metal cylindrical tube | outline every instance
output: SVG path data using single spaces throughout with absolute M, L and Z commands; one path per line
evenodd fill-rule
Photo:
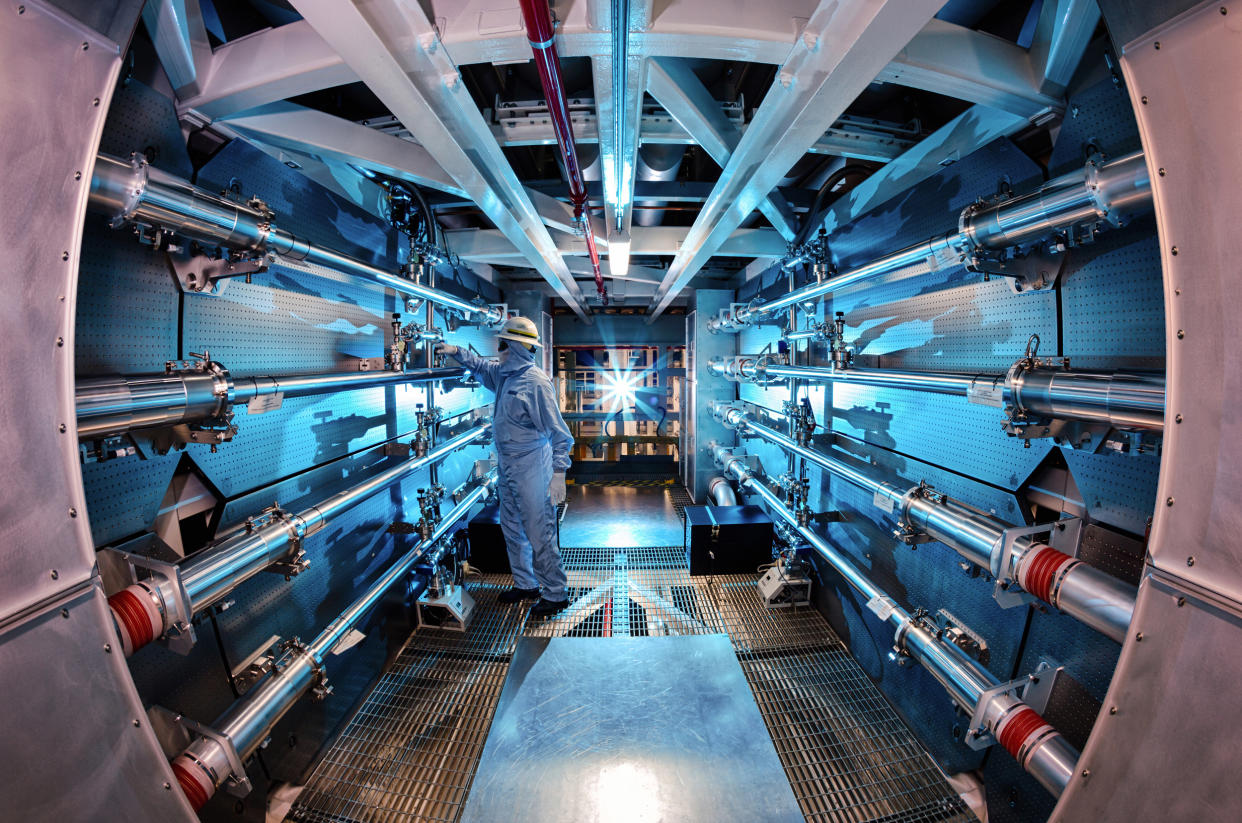
M 76 383 L 75 396 L 79 437 L 83 439 L 103 437 L 135 430 L 208 420 L 225 414 L 232 405 L 246 405 L 256 398 L 281 393 L 290 398 L 383 386 L 431 382 L 464 376 L 466 369 L 456 367 L 410 371 L 351 372 L 233 378 L 226 373 L 182 373 L 82 378 Z
M 497 479 L 494 471 L 446 515 L 431 535 L 397 561 L 319 635 L 307 646 L 291 644 L 274 668 L 262 677 L 244 696 L 233 703 L 213 724 L 220 734 L 231 740 L 239 758 L 243 761 L 253 754 L 288 710 L 321 679 L 323 660 L 341 638 L 356 626 L 394 584 L 405 578 L 424 554 L 443 538 L 451 527 L 469 512 L 473 506 L 489 494 Z M 172 765 L 181 787 L 197 811 L 231 773 L 230 759 L 222 744 L 215 738 L 199 737 L 175 758 Z
M 1006 388 L 1006 399 L 1019 409 L 1031 415 L 1073 419 L 1104 423 L 1119 430 L 1140 430 L 1161 431 L 1163 427 L 1165 392 L 1165 375 L 1152 374 L 1067 371 L 1044 367 L 1028 368 L 1015 367 L 1011 372 Z
M 999 249 L 1032 242 L 1077 225 L 1104 220 L 1114 222 L 1151 207 L 1151 187 L 1144 156 L 1140 151 L 1102 165 L 1092 160 L 1085 168 L 1047 182 L 1036 191 L 982 208 L 969 207 L 959 218 L 959 230 L 894 252 L 830 279 L 794 290 L 775 300 L 740 310 L 728 325 L 712 319 L 708 325 L 712 331 L 725 330 L 749 323 L 790 306 L 819 299 L 852 284 L 923 264 L 940 265 L 937 261 L 959 258 L 974 248 Z
M 815 382 L 829 382 L 915 390 L 926 392 L 960 396 L 968 396 L 974 386 L 1003 383 L 1004 375 L 978 375 L 938 372 L 883 370 L 859 368 L 838 369 L 823 367 L 765 364 L 762 370 L 766 376 L 772 378 L 795 378 Z
M 1001 249 L 1038 240 L 1053 232 L 1074 226 L 1107 219 L 1115 221 L 1151 204 L 1150 182 L 1143 152 L 1135 152 L 1101 166 L 1093 161 L 1083 168 L 1046 182 L 1036 191 L 979 209 L 971 209 L 963 214 L 960 226 L 963 241 L 976 248 Z
M 727 479 L 723 477 L 718 476 L 711 478 L 708 482 L 708 495 L 716 505 L 725 506 L 734 506 L 738 505 L 737 497 Z
M 496 482 L 497 475 L 493 472 L 481 483 L 465 495 L 448 516 L 444 517 L 426 540 L 422 542 L 421 547 L 406 554 L 368 588 L 366 592 L 337 617 L 308 647 L 310 655 L 317 661 L 322 662 L 335 645 L 352 629 L 391 586 L 411 571 L 425 551 L 435 546 L 472 507 L 490 494 Z
M 991 570 L 993 560 L 1001 544 L 1006 526 L 1001 522 L 967 510 L 949 501 L 934 501 L 918 493 L 920 488 L 916 487 L 907 493 L 900 518 L 914 531 L 924 533 L 952 548 L 968 560 L 986 570 Z
M 83 378 L 76 383 L 75 402 L 79 438 L 102 437 L 134 429 L 173 425 L 218 416 L 228 408 L 232 399 L 233 387 L 227 375 L 205 372 Z
M 758 318 L 807 301 L 814 301 L 852 284 L 922 264 L 927 264 L 929 260 L 938 259 L 949 253 L 958 254 L 952 240 L 956 236 L 952 234 L 912 245 L 829 279 L 797 289 L 777 299 L 738 311 L 736 321 L 740 323 L 749 323 Z
M 1119 643 L 1123 643 L 1133 614 L 1137 592 L 1136 587 L 1044 544 L 1015 545 L 1014 575 L 1022 589 L 1047 602 Z
M 462 377 L 467 372 L 463 367 L 398 371 L 347 372 L 248 378 L 235 378 L 237 403 L 247 402 L 254 397 L 281 393 L 287 398 L 311 396 L 349 390 L 432 382 Z
M 894 505 L 900 504 L 905 492 L 871 476 L 864 471 L 857 469 L 818 451 L 802 446 L 786 435 L 756 422 L 738 409 L 718 404 L 714 408 L 717 418 L 728 426 L 741 432 L 754 434 L 872 493 L 882 495 Z
M 778 495 L 751 474 L 739 460 L 723 447 L 717 446 L 714 451 L 717 462 L 747 490 L 755 492 L 764 500 L 770 511 L 791 526 L 869 602 L 887 600 L 885 622 L 894 628 L 896 645 L 924 667 L 946 690 L 952 699 L 967 712 L 973 712 L 983 699 L 988 701 L 983 712 L 984 727 L 1053 795 L 1059 797 L 1075 770 L 1079 754 L 1054 728 L 1022 701 L 1008 692 L 986 694 L 1000 683 L 998 679 L 955 645 L 935 635 L 894 602 L 853 564 L 809 527 L 798 524 L 796 515 L 785 506 Z
M 129 162 L 100 153 L 97 158 L 90 191 L 89 206 L 110 217 L 114 224 L 127 221 L 156 225 L 202 242 L 259 252 L 271 252 L 293 259 L 321 265 L 389 287 L 400 293 L 426 299 L 454 309 L 469 317 L 477 315 L 487 324 L 503 321 L 503 311 L 498 307 L 475 304 L 444 292 L 417 284 L 400 276 L 334 250 L 315 245 L 273 225 L 270 217 L 253 209 L 216 195 L 151 167 L 141 160 Z
M 490 426 L 478 425 L 444 442 L 421 458 L 408 459 L 297 514 L 277 516 L 250 532 L 236 534 L 185 562 L 178 573 L 192 612 L 196 613 L 219 601 L 240 584 L 287 555 L 294 541 L 313 532 L 330 520 L 390 485 L 426 467 L 439 462 L 455 451 L 469 445 L 487 434 Z M 129 642 L 130 653 L 169 629 L 169 625 L 163 625 L 149 638 L 137 622 L 137 634 L 144 642 Z M 172 590 L 170 582 L 165 581 L 154 590 L 163 604 L 171 603 L 178 593 Z M 125 628 L 129 634 L 122 634 L 123 641 L 135 633 L 114 604 L 119 630 Z M 162 612 L 165 624 L 169 616 L 166 607 Z

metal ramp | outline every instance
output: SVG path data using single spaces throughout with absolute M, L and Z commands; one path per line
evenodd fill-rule
M 465 634 L 420 628 L 313 772 L 289 816 L 292 821 L 456 822 L 461 819 L 509 668 L 520 637 L 648 637 L 668 635 L 727 635 L 802 814 L 815 823 L 970 821 L 975 819 L 934 762 L 818 613 L 810 608 L 768 612 L 756 596 L 755 574 L 690 578 L 682 547 L 602 548 L 562 549 L 573 603 L 560 617 L 547 621 L 529 620 L 524 608 L 500 606 L 494 598 L 511 583 L 506 575 L 487 575 L 469 584 L 478 605 L 475 622 Z

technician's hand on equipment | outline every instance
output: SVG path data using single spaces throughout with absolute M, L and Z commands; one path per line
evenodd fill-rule
M 441 343 L 436 345 L 436 354 L 455 358 L 459 352 L 459 348 L 457 346 Z
M 563 472 L 555 472 L 549 487 L 549 492 L 553 506 L 558 506 L 565 502 L 567 496 L 566 479 L 566 474 Z

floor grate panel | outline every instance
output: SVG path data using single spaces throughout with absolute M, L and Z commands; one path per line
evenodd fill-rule
M 299 821 L 376 821 L 387 823 L 457 820 L 469 790 L 518 637 L 590 637 L 728 633 L 803 814 L 814 823 L 969 821 L 975 819 L 925 751 L 816 610 L 810 608 L 766 610 L 757 595 L 754 575 L 689 576 L 682 546 L 621 549 L 600 547 L 562 549 L 572 606 L 552 620 L 531 620 L 523 608 L 501 606 L 495 597 L 511 584 L 507 574 L 472 577 L 468 587 L 477 602 L 476 619 L 467 633 L 422 629 L 414 633 L 389 671 L 312 774 L 289 819 Z

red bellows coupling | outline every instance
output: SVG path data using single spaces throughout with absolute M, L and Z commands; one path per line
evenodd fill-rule
M 1059 582 L 1070 569 L 1077 565 L 1080 561 L 1049 546 L 1040 544 L 1034 547 L 1024 554 L 1018 568 L 1018 583 L 1026 591 L 1040 599 L 1057 606 L 1054 593 Z
M 548 0 L 520 0 L 524 21 L 557 141 L 562 155 L 569 185 L 569 198 L 574 207 L 575 218 L 582 223 L 597 289 L 603 301 L 607 305 L 607 293 L 601 273 L 598 255 L 590 225 L 586 187 L 577 156 L 573 132 L 562 75 Z
M 1025 768 L 1024 758 L 1030 754 L 1029 746 L 1052 728 L 1043 717 L 1029 707 L 1024 706 L 1003 719 L 1001 727 L 997 733 L 998 742 Z
M 172 762 L 171 767 L 183 792 L 190 804 L 196 812 L 200 810 L 214 792 L 214 787 L 200 766 L 182 754 Z
M 163 633 L 163 620 L 159 609 L 153 600 L 151 592 L 142 584 L 134 584 L 110 597 L 108 601 L 122 644 L 124 653 L 127 657 Z

